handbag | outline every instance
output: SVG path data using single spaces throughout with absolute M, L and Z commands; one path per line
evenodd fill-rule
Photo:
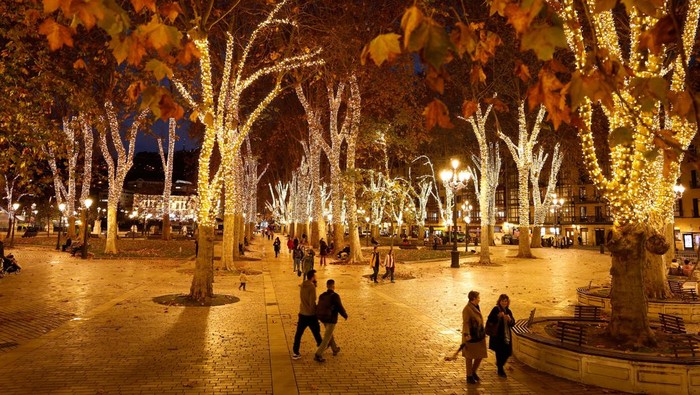
M 498 321 L 494 322 L 492 321 L 487 321 L 485 326 L 485 330 L 486 334 L 490 337 L 494 337 L 498 335 Z

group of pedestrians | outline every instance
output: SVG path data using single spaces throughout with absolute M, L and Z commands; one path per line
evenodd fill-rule
M 335 282 L 332 278 L 326 281 L 327 290 L 316 301 L 316 292 L 317 282 L 315 270 L 310 270 L 306 275 L 306 279 L 300 287 L 300 307 L 296 332 L 294 338 L 292 359 L 297 360 L 301 358 L 300 350 L 301 340 L 306 328 L 310 329 L 317 345 L 314 360 L 318 362 L 326 362 L 322 355 L 329 346 L 334 356 L 340 352 L 340 348 L 335 341 L 334 332 L 338 319 L 338 314 L 347 320 L 348 316 L 342 304 L 340 297 L 335 291 Z M 324 324 L 324 335 L 321 337 L 319 321 Z
M 378 275 L 380 267 L 381 261 L 380 255 L 377 248 L 377 245 L 375 245 L 370 259 L 369 264 L 373 271 L 369 278 L 375 283 L 378 283 Z M 385 257 L 384 262 L 384 266 L 386 271 L 382 277 L 383 280 L 390 276 L 391 283 L 394 283 L 395 261 L 393 253 L 393 248 L 390 248 Z
M 506 362 L 512 353 L 512 335 L 511 328 L 516 324 L 510 308 L 510 300 L 507 294 L 501 294 L 488 316 L 485 323 L 479 306 L 480 300 L 480 294 L 476 291 L 469 291 L 468 296 L 468 302 L 462 312 L 463 325 L 462 330 L 462 343 L 460 347 L 466 363 L 467 384 L 476 384 L 481 382 L 477 372 L 482 360 L 487 357 L 486 336 L 489 336 L 488 348 L 494 351 L 496 355 L 496 362 L 498 375 L 503 378 L 507 377 L 504 367 Z

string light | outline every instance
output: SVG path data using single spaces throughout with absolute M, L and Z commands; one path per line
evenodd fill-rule
M 542 169 L 549 155 L 545 155 L 542 147 L 540 147 L 538 155 L 533 158 L 533 166 L 530 174 L 532 187 L 532 192 L 534 212 L 533 225 L 537 227 L 543 226 L 546 216 L 549 211 L 557 182 L 557 176 L 560 169 L 563 158 L 560 152 L 560 145 L 558 142 L 554 148 L 550 168 L 550 172 L 544 197 L 541 197 L 539 186 L 539 180 Z M 539 238 L 539 235 L 534 236 Z
M 170 117 L 169 121 L 168 144 L 167 157 L 166 157 L 161 138 L 158 138 L 158 148 L 164 172 L 164 187 L 162 199 L 162 214 L 164 217 L 170 215 L 170 199 L 172 187 L 172 176 L 174 156 L 174 151 L 175 141 L 177 137 L 176 134 L 176 120 Z

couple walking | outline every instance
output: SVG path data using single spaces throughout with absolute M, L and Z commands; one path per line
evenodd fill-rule
M 391 282 L 394 283 L 394 279 L 395 261 L 393 254 L 393 248 L 390 248 L 384 260 L 384 264 L 386 271 L 382 278 L 385 279 L 390 276 Z M 370 266 L 374 273 L 369 277 L 374 283 L 378 283 L 377 279 L 380 265 L 380 255 L 377 249 L 376 244 L 373 248 L 373 252 L 370 258 Z
M 500 295 L 496 304 L 489 314 L 485 325 L 479 306 L 480 298 L 479 291 L 470 291 L 468 295 L 468 302 L 462 313 L 463 320 L 462 337 L 462 353 L 466 360 L 467 384 L 477 384 L 480 380 L 477 371 L 482 359 L 487 357 L 487 351 L 485 337 L 489 334 L 489 348 L 495 352 L 498 375 L 503 378 L 507 377 L 504 367 L 507 360 L 512 353 L 511 328 L 516 324 L 509 306 L 510 302 L 508 295 L 504 294 Z
M 294 339 L 292 359 L 297 360 L 301 358 L 299 351 L 302 336 L 307 327 L 310 329 L 318 347 L 313 360 L 324 363 L 323 352 L 330 346 L 335 357 L 341 350 L 335 342 L 333 334 L 339 315 L 347 320 L 348 316 L 337 293 L 335 293 L 335 283 L 333 279 L 326 280 L 327 291 L 320 295 L 316 303 L 316 290 L 317 282 L 315 270 L 310 270 L 306 275 L 306 281 L 302 282 L 300 293 L 300 309 L 297 327 Z M 321 338 L 319 320 L 323 323 L 325 332 Z

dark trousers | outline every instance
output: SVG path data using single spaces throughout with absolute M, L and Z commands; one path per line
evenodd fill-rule
M 392 268 L 387 267 L 386 269 L 386 273 L 384 274 L 382 278 L 385 279 L 390 276 L 392 282 L 393 280 L 394 282 L 394 270 L 393 266 Z
M 379 270 L 379 266 L 373 266 L 372 268 L 373 270 L 373 274 L 369 277 L 375 282 L 377 282 L 378 274 Z
M 241 282 L 238 289 L 241 290 L 242 287 L 243 291 L 246 291 L 246 283 L 242 282 Z
M 512 344 L 509 344 L 499 347 L 499 349 L 495 351 L 496 357 L 497 367 L 502 368 L 506 363 L 512 353 Z
M 293 345 L 293 350 L 294 354 L 299 354 L 299 351 L 301 339 L 304 332 L 307 327 L 310 329 L 313 335 L 316 342 L 317 348 L 322 342 L 322 337 L 320 331 L 320 327 L 318 319 L 314 316 L 307 316 L 299 314 L 298 317 L 298 322 Z

